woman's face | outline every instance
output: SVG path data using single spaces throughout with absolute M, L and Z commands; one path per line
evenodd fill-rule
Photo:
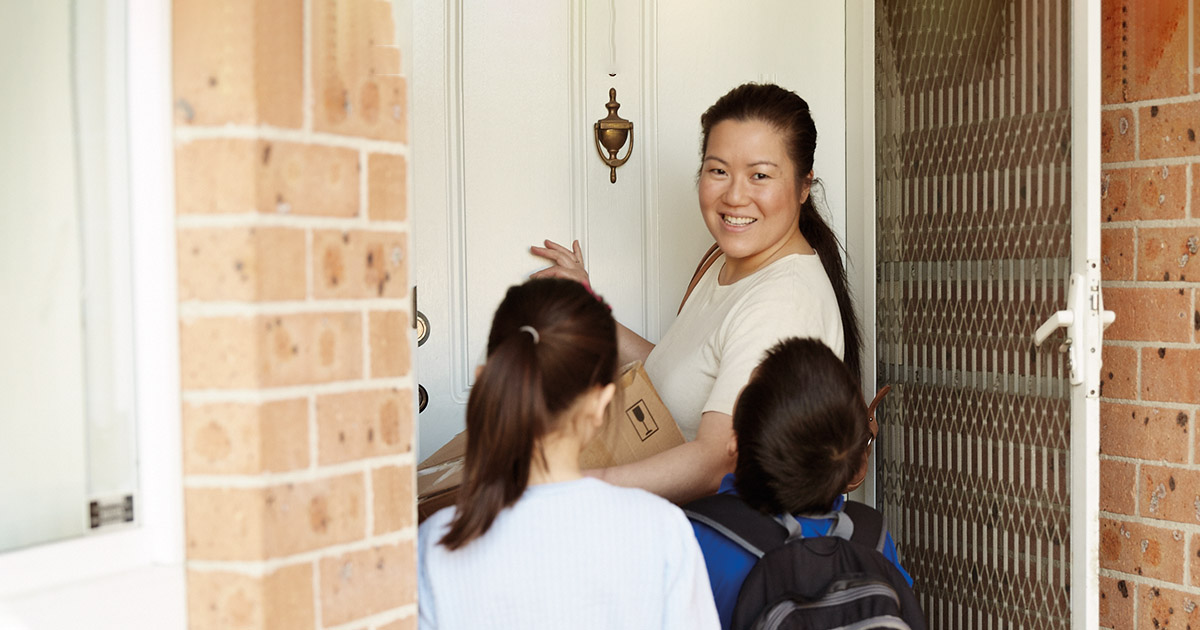
M 795 166 L 788 156 L 782 137 L 772 126 L 757 120 L 742 121 L 726 120 L 715 125 L 710 132 L 698 184 L 700 208 L 706 225 L 728 259 L 751 261 L 761 255 L 764 259 L 774 253 L 797 232 L 800 206 L 807 197 L 807 190 L 797 192 Z

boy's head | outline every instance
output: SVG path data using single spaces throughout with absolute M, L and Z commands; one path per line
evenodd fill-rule
M 837 497 L 859 473 L 870 436 L 866 408 L 857 384 L 845 365 L 827 346 L 817 340 L 790 338 L 771 348 L 739 396 L 732 416 L 738 452 L 735 487 L 747 504 L 767 513 L 819 513 L 828 511 Z

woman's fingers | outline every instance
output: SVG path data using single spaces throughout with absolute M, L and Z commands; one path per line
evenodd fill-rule
M 578 239 L 573 241 L 573 252 L 576 259 L 581 265 L 583 261 L 583 253 Z

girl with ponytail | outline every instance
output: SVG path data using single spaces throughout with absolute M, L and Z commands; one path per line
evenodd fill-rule
M 723 476 L 734 469 L 732 414 L 737 395 L 769 348 L 787 337 L 817 338 L 844 361 L 855 379 L 860 378 L 860 335 L 836 236 L 818 212 L 811 194 L 817 132 L 808 104 L 793 92 L 772 84 L 743 84 L 723 96 L 702 115 L 701 165 L 698 176 L 699 210 L 716 244 L 698 271 L 677 318 L 656 346 L 623 326 L 617 327 L 622 360 L 643 359 L 647 373 L 689 442 L 642 461 L 590 473 L 617 485 L 642 487 L 680 503 L 716 492 Z M 577 241 L 572 250 L 547 240 L 544 247 L 533 247 L 530 251 L 554 263 L 533 277 L 565 277 L 590 286 Z
M 578 455 L 603 424 L 614 396 L 617 367 L 616 325 L 607 306 L 578 283 L 555 279 L 535 279 L 510 289 L 495 314 L 488 340 L 486 363 L 481 366 L 468 400 L 464 477 L 455 506 L 432 515 L 419 527 L 419 628 L 715 628 L 719 626 L 702 557 L 687 520 L 679 509 L 657 496 L 638 490 L 614 487 L 581 474 Z

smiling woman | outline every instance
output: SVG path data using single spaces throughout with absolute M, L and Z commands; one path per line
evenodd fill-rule
M 859 334 L 855 311 L 847 288 L 839 243 L 811 200 L 816 131 L 807 103 L 796 94 L 776 85 L 743 84 L 720 98 L 702 117 L 702 161 L 698 184 L 701 215 L 720 252 L 715 263 L 701 273 L 674 323 L 656 346 L 623 326 L 619 326 L 622 360 L 640 359 L 688 442 L 640 462 L 593 472 L 611 483 L 645 488 L 675 501 L 683 501 L 714 492 L 735 461 L 731 414 L 738 393 L 768 348 L 786 337 L 817 338 L 843 358 L 856 378 L 859 374 Z M 578 244 L 571 250 L 549 241 L 531 251 L 555 263 L 534 276 L 558 276 L 589 283 Z

